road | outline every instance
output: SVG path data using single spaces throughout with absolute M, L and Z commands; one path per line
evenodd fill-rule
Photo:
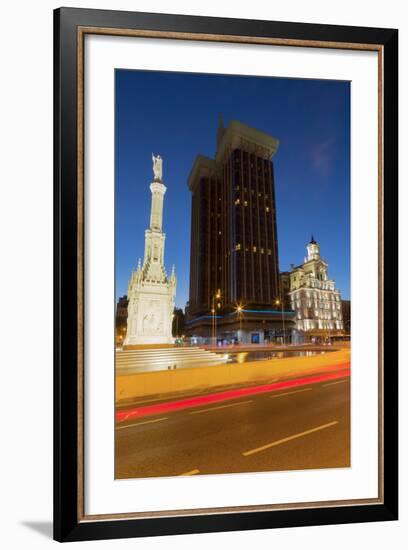
M 337 380 L 267 393 L 244 396 L 238 399 L 186 409 L 119 423 L 116 429 L 116 478 L 157 477 L 187 475 L 314 469 L 350 466 L 350 380 L 348 376 Z

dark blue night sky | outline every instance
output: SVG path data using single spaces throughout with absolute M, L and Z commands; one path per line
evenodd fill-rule
M 344 299 L 349 299 L 350 289 L 350 86 L 348 82 L 313 80 L 138 71 L 116 70 L 115 86 L 116 162 L 116 297 L 127 293 L 127 285 L 132 267 L 136 268 L 139 256 L 143 259 L 145 230 L 149 225 L 151 195 L 149 185 L 153 178 L 151 154 L 160 154 L 163 159 L 163 180 L 167 188 L 164 204 L 165 260 L 167 271 L 175 264 L 177 277 L 176 305 L 183 308 L 188 298 L 189 277 L 191 197 L 187 185 L 187 179 L 197 153 L 214 157 L 219 114 L 223 115 L 225 126 L 233 118 L 280 139 L 280 146 L 274 159 L 280 270 L 288 270 L 291 265 L 303 262 L 305 247 L 312 233 L 321 246 L 321 255 L 329 262 L 329 276 L 334 279 Z

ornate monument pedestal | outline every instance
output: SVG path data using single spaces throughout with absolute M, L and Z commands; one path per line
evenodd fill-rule
M 164 249 L 165 235 L 162 230 L 163 202 L 166 188 L 162 182 L 162 160 L 160 156 L 153 158 L 154 181 L 150 185 L 152 196 L 150 227 L 145 233 L 145 245 L 143 267 L 139 259 L 137 270 L 132 272 L 128 288 L 128 309 L 127 334 L 124 343 L 124 347 L 136 345 L 151 344 L 170 344 L 174 342 L 172 335 L 172 324 L 176 286 L 176 279 L 174 265 L 170 277 L 167 276 L 164 264 Z

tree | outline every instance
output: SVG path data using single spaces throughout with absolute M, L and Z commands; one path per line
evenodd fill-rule
M 172 331 L 172 336 L 174 337 L 178 337 L 184 335 L 185 331 L 185 315 L 182 309 L 180 308 L 174 308 L 173 316 Z

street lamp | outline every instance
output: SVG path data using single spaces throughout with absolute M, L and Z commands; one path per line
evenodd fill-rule
M 237 305 L 236 311 L 239 317 L 239 332 L 240 338 L 238 339 L 238 343 L 240 343 L 240 339 L 242 336 L 242 315 L 243 309 L 241 305 L 239 305 L 238 307 Z
M 283 300 L 280 300 L 278 297 L 275 301 L 276 306 L 277 305 L 281 305 L 282 322 L 283 334 L 283 344 L 284 346 L 286 342 L 285 331 L 284 313 L 283 306 Z
M 213 295 L 212 300 L 212 310 L 213 320 L 213 335 L 212 335 L 215 346 L 216 344 L 216 309 L 220 309 L 221 305 L 222 304 L 218 301 L 221 299 L 221 292 L 219 288 L 216 293 Z M 217 305 L 215 302 L 217 299 Z

